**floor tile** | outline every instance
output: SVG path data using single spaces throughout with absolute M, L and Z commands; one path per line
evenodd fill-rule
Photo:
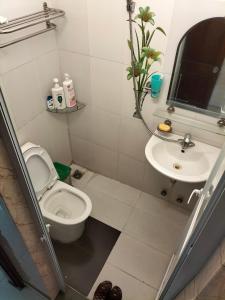
M 66 286 L 66 288 L 65 293 L 61 293 L 57 296 L 55 300 L 85 300 L 86 298 L 74 290 Z
M 90 181 L 88 185 L 93 188 L 98 189 L 107 194 L 129 205 L 134 206 L 141 193 L 140 191 L 134 188 L 127 185 L 123 184 L 118 181 L 109 178 L 101 175 L 95 175 Z
M 156 295 L 156 290 L 147 285 L 143 283 L 131 276 L 115 267 L 111 265 L 106 263 L 100 274 L 93 287 L 88 297 L 90 300 L 93 299 L 94 292 L 96 289 L 99 283 L 105 280 L 109 280 L 114 284 L 112 285 L 117 285 L 122 289 L 123 297 L 124 300 L 154 300 Z
M 107 194 L 88 186 L 85 189 L 85 193 L 90 197 L 93 206 L 91 216 L 99 220 L 108 225 L 120 230 L 124 227 L 131 213 L 132 209 L 132 207 L 122 202 L 117 200 L 111 196 Z
M 108 257 L 120 234 L 120 232 L 92 218 L 88 218 L 86 229 L 81 239 L 73 243 L 67 244 L 63 244 L 53 241 L 54 248 L 65 278 L 65 282 L 76 290 L 84 295 L 88 295 Z
M 135 240 L 127 235 L 122 233 L 119 238 L 110 255 L 107 262 L 117 267 L 141 281 L 147 284 L 156 289 L 158 289 L 160 285 L 168 265 L 170 257 L 159 252 L 150 247 L 149 247 L 142 243 Z
M 189 216 L 188 212 L 181 208 L 177 207 L 171 203 L 167 201 L 146 193 L 141 193 L 141 195 L 136 204 L 136 207 L 145 211 L 160 213 L 162 217 L 167 218 L 173 222 L 177 223 L 178 224 L 184 225 L 187 223 Z
M 129 219 L 124 229 L 124 233 L 125 232 L 134 238 L 143 242 L 151 246 L 168 255 L 172 255 L 176 248 L 179 240 L 182 234 L 184 227 L 179 224 L 176 224 L 172 221 L 168 219 L 163 217 L 161 213 L 147 212 L 139 209 L 135 209 Z

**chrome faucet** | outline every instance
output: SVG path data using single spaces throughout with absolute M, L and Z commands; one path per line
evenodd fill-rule
M 189 133 L 185 134 L 183 139 L 178 139 L 178 143 L 182 146 L 182 150 L 188 149 L 188 148 L 196 146 L 195 145 L 195 143 L 191 141 L 192 136 L 190 135 L 192 134 Z

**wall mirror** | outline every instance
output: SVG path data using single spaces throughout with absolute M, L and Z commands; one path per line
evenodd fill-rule
M 167 104 L 189 110 L 198 112 L 217 117 L 225 117 L 225 18 L 221 17 L 217 17 L 204 20 L 190 28 L 185 34 L 179 43 L 177 51 L 167 100 Z

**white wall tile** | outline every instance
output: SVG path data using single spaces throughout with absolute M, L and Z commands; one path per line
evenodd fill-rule
M 120 126 L 120 119 L 117 115 L 109 113 L 105 111 L 96 108 L 92 108 L 92 121 L 91 134 L 91 138 L 92 142 L 97 144 L 108 148 L 115 151 L 118 149 L 119 134 Z
M 83 54 L 89 54 L 89 47 L 88 26 L 87 11 L 86 0 L 67 1 L 57 0 L 57 6 L 65 10 L 66 14 L 65 18 L 58 22 L 57 35 L 57 40 L 59 49 L 62 49 L 80 53 Z
M 57 50 L 43 55 L 38 58 L 36 64 L 37 62 L 37 68 L 40 85 L 41 91 L 41 97 L 45 102 L 48 95 L 51 95 L 51 89 L 53 86 L 53 78 L 60 78 L 59 58 Z
M 60 50 L 60 64 L 62 75 L 67 72 L 71 77 L 73 79 L 75 92 L 77 100 L 84 103 L 89 104 L 91 101 L 90 78 L 90 57 L 83 55 L 67 51 Z
M 54 115 L 46 111 L 44 111 L 17 131 L 17 135 L 19 140 L 20 145 L 21 145 L 29 141 L 40 145 L 48 151 L 53 161 L 58 161 L 69 164 L 72 160 L 70 147 L 69 142 L 67 125 L 66 121 L 65 116 L 59 115 Z
M 118 157 L 117 153 L 113 151 L 98 145 L 93 145 L 93 160 L 91 164 L 91 169 L 99 173 L 108 177 L 115 178 L 116 178 L 117 167 L 118 163 Z
M 43 99 L 41 99 L 39 79 L 37 69 L 35 62 L 31 62 L 11 71 L 10 73 L 7 73 L 2 76 L 3 86 L 3 92 L 7 103 L 11 109 L 15 118 L 16 126 L 19 128 L 23 126 L 32 119 L 45 109 L 45 104 Z
M 122 182 L 126 184 L 130 185 L 136 188 L 141 189 L 143 180 L 144 172 L 144 163 L 143 163 L 123 154 L 119 154 L 118 169 L 118 179 Z
M 75 136 L 85 140 L 90 140 L 91 135 L 92 119 L 92 111 L 91 106 L 86 106 L 85 108 L 81 110 L 76 112 L 77 113 L 72 113 L 68 115 L 68 119 L 69 129 L 70 135 L 75 137 Z
M 120 130 L 120 134 L 119 151 L 122 153 L 130 156 L 137 160 L 144 162 L 145 160 L 145 147 L 149 139 L 149 135 L 142 122 L 138 119 L 136 119 L 131 117 L 129 118 L 124 118 L 122 121 Z
M 121 114 L 122 100 L 122 93 L 123 71 L 125 68 L 125 66 L 121 64 L 101 59 L 91 58 L 91 92 L 93 103 L 93 105 L 110 112 L 117 114 Z
M 79 165 L 84 166 L 90 169 L 93 169 L 93 156 L 92 143 L 91 143 L 86 140 L 80 138 L 76 136 L 70 135 L 72 152 L 72 158 L 75 163 Z
M 126 40 L 124 37 L 124 32 L 126 24 L 124 17 L 124 13 L 126 6 L 124 2 L 120 0 L 110 1 L 112 0 L 87 0 L 88 6 L 88 16 L 90 47 L 90 52 L 91 56 L 97 57 L 105 59 L 119 62 L 123 62 L 124 48 L 127 47 Z

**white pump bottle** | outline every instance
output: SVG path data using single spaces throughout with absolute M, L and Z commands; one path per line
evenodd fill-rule
M 72 107 L 76 106 L 77 102 L 76 100 L 75 93 L 73 85 L 73 82 L 69 75 L 65 73 L 65 75 L 64 73 L 65 79 L 63 83 L 63 86 L 65 97 L 67 107 Z
M 59 86 L 59 80 L 56 78 L 53 79 L 54 87 L 52 89 L 52 95 L 54 106 L 57 109 L 64 109 L 66 108 L 66 104 L 64 94 L 63 88 Z

